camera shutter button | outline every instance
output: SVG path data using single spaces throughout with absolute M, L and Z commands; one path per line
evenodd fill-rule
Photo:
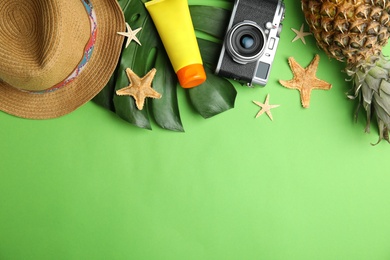
M 266 28 L 270 30 L 273 28 L 273 24 L 271 22 L 267 22 L 265 25 Z

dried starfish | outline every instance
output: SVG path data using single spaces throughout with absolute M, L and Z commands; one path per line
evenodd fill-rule
M 125 48 L 127 48 L 132 40 L 133 40 L 140 45 L 141 45 L 140 41 L 139 40 L 136 36 L 136 34 L 143 28 L 141 27 L 134 30 L 133 31 L 128 23 L 126 23 L 127 32 L 117 32 L 117 34 L 119 34 L 123 36 L 127 37 L 127 40 Z
M 328 90 L 333 86 L 325 81 L 321 80 L 316 77 L 316 73 L 320 59 L 319 55 L 315 55 L 315 57 L 307 68 L 303 68 L 297 63 L 293 57 L 291 57 L 288 59 L 290 67 L 294 75 L 293 79 L 288 81 L 280 80 L 279 81 L 284 87 L 292 89 L 297 89 L 300 91 L 302 107 L 308 108 L 310 103 L 310 95 L 312 89 L 319 89 Z
M 305 39 L 304 37 L 312 34 L 310 32 L 306 32 L 302 31 L 304 30 L 304 24 L 302 24 L 299 31 L 293 28 L 290 29 L 293 30 L 296 35 L 296 37 L 291 41 L 294 42 L 299 39 L 301 39 L 301 41 L 306 45 Z
M 135 99 L 137 108 L 142 111 L 146 97 L 153 98 L 161 98 L 161 94 L 152 89 L 151 84 L 156 73 L 156 69 L 154 68 L 150 71 L 142 78 L 141 78 L 130 69 L 127 67 L 126 72 L 127 76 L 130 82 L 130 85 L 124 88 L 117 90 L 116 93 L 117 95 L 122 96 L 124 95 L 131 96 Z
M 270 109 L 278 107 L 281 105 L 270 105 L 269 102 L 269 95 L 268 93 L 265 102 L 266 103 L 261 103 L 257 101 L 254 101 L 252 102 L 261 107 L 261 110 L 257 113 L 256 118 L 257 118 L 264 113 L 266 113 L 272 121 L 273 119 Z

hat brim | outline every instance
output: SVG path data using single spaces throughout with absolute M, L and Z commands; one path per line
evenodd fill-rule
M 119 5 L 116 0 L 91 0 L 97 17 L 98 29 L 96 40 L 92 57 L 80 75 L 64 87 L 60 89 L 50 92 L 38 94 L 22 91 L 12 87 L 0 80 L 0 110 L 18 117 L 36 119 L 46 119 L 60 117 L 73 111 L 84 104 L 89 101 L 101 91 L 108 82 L 116 67 L 121 51 L 124 38 L 116 33 L 118 32 L 125 31 L 125 22 L 123 13 Z

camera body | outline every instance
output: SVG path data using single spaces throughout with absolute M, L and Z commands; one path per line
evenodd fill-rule
M 216 70 L 216 74 L 245 83 L 249 86 L 255 84 L 266 85 L 268 80 L 272 65 L 276 52 L 282 27 L 281 23 L 284 19 L 285 7 L 282 0 L 235 0 L 234 5 L 219 59 Z

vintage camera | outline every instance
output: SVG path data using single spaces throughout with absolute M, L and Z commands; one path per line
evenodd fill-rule
M 284 3 L 280 0 L 236 0 L 234 5 L 216 70 L 216 74 L 245 83 L 251 87 L 253 83 L 262 85 L 266 85 L 279 41 L 279 37 L 282 29 L 282 22 L 284 18 L 285 8 Z

